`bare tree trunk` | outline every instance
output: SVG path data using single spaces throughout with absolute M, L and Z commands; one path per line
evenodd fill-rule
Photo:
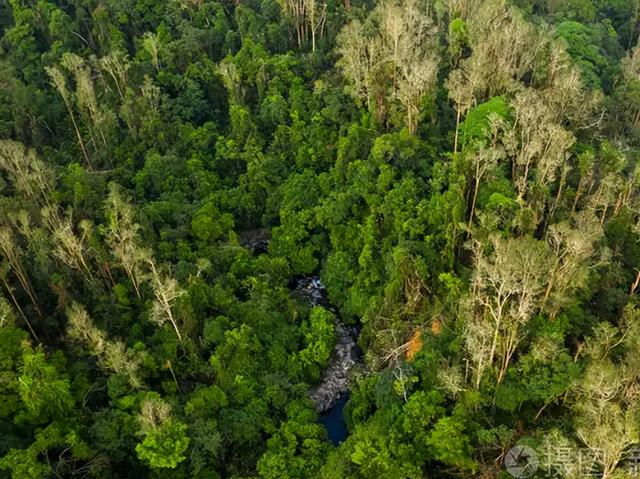
M 517 342 L 517 330 L 513 330 L 510 334 L 506 344 L 504 350 L 502 357 L 502 362 L 497 381 L 498 384 L 502 383 L 506 375 L 507 370 L 511 359 L 515 351 Z
M 169 360 L 167 360 L 166 364 L 172 376 L 177 389 L 180 394 L 182 394 L 182 391 L 180 387 L 176 376 L 172 367 L 171 361 Z
M 36 341 L 40 343 L 40 341 L 32 326 L 30 322 L 27 318 L 19 304 L 10 286 L 4 278 L 3 280 L 3 284 L 5 288 L 10 296 L 16 308 L 27 325 L 30 332 Z
M 167 309 L 167 313 L 170 321 L 178 337 L 179 341 L 183 340 L 180 332 L 178 328 L 170 307 L 168 308 Z
M 493 364 L 493 360 L 495 356 L 495 352 L 497 348 L 497 345 L 499 334 L 500 321 L 496 321 L 492 343 L 489 358 L 488 364 L 491 366 Z
M 316 11 L 315 4 L 315 0 L 311 1 L 311 6 L 309 14 L 310 28 L 311 32 L 312 46 L 312 52 L 315 52 L 316 43 L 315 36 L 315 32 L 316 28 L 315 23 L 315 9 Z
M 566 178 L 563 176 L 561 179 L 557 194 L 555 198 L 554 203 L 550 211 L 549 216 L 551 219 L 554 215 L 556 210 L 559 203 L 559 200 L 562 194 L 564 187 Z
M 74 129 L 76 133 L 79 144 L 88 167 L 91 169 L 93 168 L 91 161 L 90 161 L 87 153 L 85 147 L 83 140 L 76 122 L 75 117 L 71 108 L 65 99 L 65 103 L 71 119 Z
M 640 284 L 640 269 L 636 269 L 636 276 L 634 281 L 631 286 L 629 294 L 629 296 L 632 296 L 635 292 Z
M 19 258 L 12 251 L 5 249 L 5 256 L 6 256 L 10 266 L 23 289 L 28 296 L 32 304 L 40 317 L 42 317 L 42 314 L 36 294 L 32 287 L 28 276 L 25 271 Z
M 457 112 L 456 117 L 456 125 L 454 141 L 454 154 L 458 153 L 457 152 L 458 146 L 459 132 L 460 118 L 461 116 L 460 105 L 458 104 Z
M 602 216 L 601 215 L 600 225 L 603 226 L 605 221 L 607 212 L 609 207 L 606 204 L 603 209 Z
M 473 218 L 474 216 L 477 199 L 477 195 L 479 187 L 480 182 L 480 178 L 478 177 L 478 173 L 476 170 L 476 175 L 473 195 L 472 200 L 471 210 L 469 219 L 468 228 L 469 232 L 471 231 Z

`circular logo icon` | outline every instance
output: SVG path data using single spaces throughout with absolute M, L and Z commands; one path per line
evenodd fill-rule
M 534 450 L 528 446 L 520 445 L 516 445 L 509 450 L 506 455 L 504 461 L 505 467 L 508 473 L 513 477 L 517 479 L 521 479 L 531 477 L 535 473 L 538 468 L 539 462 L 538 458 Z

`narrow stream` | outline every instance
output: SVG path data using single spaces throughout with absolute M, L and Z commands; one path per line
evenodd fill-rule
M 326 428 L 329 441 L 336 445 L 338 445 L 346 439 L 348 433 L 344 417 L 344 408 L 349 398 L 348 393 L 339 398 L 337 402 L 327 411 L 320 415 L 319 422 Z
M 319 278 L 315 276 L 300 278 L 295 285 L 295 291 L 302 295 L 311 306 L 322 306 L 334 313 L 335 321 L 336 343 L 332 357 L 323 375 L 321 382 L 310 391 L 309 395 L 320 414 L 319 422 L 323 424 L 327 429 L 329 440 L 335 444 L 339 444 L 347 438 L 347 431 L 343 413 L 344 407 L 348 400 L 350 371 L 360 360 L 361 353 L 356 343 L 357 335 L 357 328 L 349 327 L 342 323 L 336 310 L 328 301 L 326 291 Z
M 333 354 L 320 382 L 310 390 L 309 396 L 314 403 L 319 414 L 319 421 L 326 428 L 329 440 L 336 445 L 344 441 L 348 435 L 344 417 L 344 408 L 349 398 L 349 381 L 352 368 L 361 361 L 361 352 L 357 344 L 358 330 L 343 323 L 335 307 L 329 302 L 325 288 L 317 276 L 306 276 L 296 280 L 290 285 L 293 293 L 301 295 L 310 306 L 322 306 L 334 314 L 335 321 L 336 343 Z M 241 244 L 251 250 L 254 255 L 267 253 L 270 240 L 270 232 L 267 227 L 243 232 L 239 235 Z

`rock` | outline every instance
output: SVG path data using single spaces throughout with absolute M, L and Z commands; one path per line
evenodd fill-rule
M 257 229 L 247 230 L 239 233 L 239 241 L 242 246 L 251 250 L 253 254 L 261 254 L 267 252 L 271 237 L 270 229 L 266 228 L 261 228 Z
M 348 392 L 349 380 L 351 368 L 359 362 L 359 351 L 353 333 L 342 324 L 336 321 L 336 331 L 337 337 L 336 344 L 333 355 L 324 373 L 321 383 L 310 391 L 309 396 L 315 404 L 318 411 L 323 412 L 328 410 L 336 404 L 340 397 Z
M 335 405 L 344 394 L 348 392 L 350 370 L 360 361 L 360 352 L 356 343 L 357 333 L 356 328 L 348 328 L 341 322 L 336 314 L 335 330 L 336 334 L 336 345 L 331 359 L 323 374 L 322 382 L 310 391 L 309 395 L 319 412 L 325 412 Z M 336 313 L 335 309 L 331 306 L 326 297 L 326 291 L 319 278 L 314 276 L 298 279 L 295 290 L 312 306 L 322 306 Z
M 333 310 L 326 299 L 326 291 L 319 278 L 313 276 L 311 277 L 305 277 L 298 280 L 295 289 L 307 302 L 311 306 L 320 306 L 327 307 L 327 309 Z

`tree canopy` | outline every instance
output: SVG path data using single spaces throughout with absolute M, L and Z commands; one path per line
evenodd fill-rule
M 640 0 L 246 0 L 105 1 L 7 0 L 0 5 L 0 479 L 89 478 L 351 479 L 504 478 L 509 449 L 527 445 L 539 458 L 537 477 L 633 478 L 633 454 L 640 441 Z M 361 357 L 349 372 L 349 398 L 343 414 L 350 434 L 340 445 L 331 444 L 310 394 L 336 362 L 342 332 L 356 332 Z M 313 302 L 295 287 L 309 276 L 327 295 Z

